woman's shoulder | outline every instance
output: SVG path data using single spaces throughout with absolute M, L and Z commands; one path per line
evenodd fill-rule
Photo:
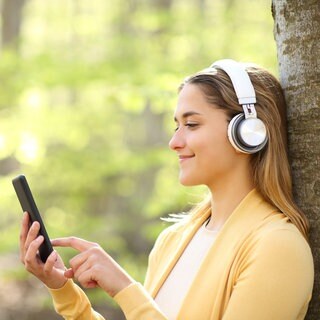
M 281 254 L 283 259 L 290 256 L 294 256 L 298 259 L 305 259 L 312 263 L 312 256 L 311 249 L 308 242 L 302 234 L 294 224 L 290 222 L 287 217 L 280 213 L 270 216 L 261 227 L 255 230 L 250 238 L 252 243 L 258 252 L 260 251 L 276 255 Z

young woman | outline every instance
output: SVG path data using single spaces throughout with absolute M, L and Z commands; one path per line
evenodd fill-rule
M 61 259 L 54 251 L 44 265 L 36 254 L 44 237 L 38 236 L 39 226 L 36 222 L 28 229 L 28 213 L 24 215 L 21 232 L 21 259 L 27 270 L 40 279 L 48 288 L 53 298 L 56 310 L 66 319 L 104 319 L 93 310 L 84 292 L 73 282 L 72 277 L 86 288 L 98 286 L 116 300 L 127 319 L 232 320 L 287 320 L 304 319 L 313 288 L 313 259 L 306 239 L 308 226 L 305 216 L 296 205 L 292 197 L 291 179 L 286 146 L 286 106 L 281 88 L 277 80 L 268 72 L 260 67 L 241 64 L 231 60 L 220 60 L 208 68 L 186 79 L 181 85 L 175 114 L 176 130 L 169 144 L 171 149 L 177 153 L 180 167 L 179 181 L 185 186 L 204 185 L 208 186 L 209 196 L 184 217 L 160 234 L 149 257 L 149 264 L 144 286 L 135 281 L 97 244 L 73 237 L 52 240 L 54 246 L 72 247 L 80 252 L 70 262 L 70 268 L 66 269 Z

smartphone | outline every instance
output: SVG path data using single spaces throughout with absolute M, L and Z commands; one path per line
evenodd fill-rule
M 53 250 L 50 240 L 43 222 L 38 209 L 35 202 L 29 186 L 26 178 L 24 175 L 20 175 L 12 180 L 13 185 L 19 201 L 22 208 L 23 212 L 28 212 L 30 217 L 31 222 L 38 221 L 40 225 L 39 235 L 41 235 L 44 237 L 44 241 L 41 245 L 39 249 L 39 253 L 41 260 L 45 263 L 48 257 Z

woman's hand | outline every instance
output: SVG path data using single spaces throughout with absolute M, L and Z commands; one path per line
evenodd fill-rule
M 70 260 L 70 268 L 65 272 L 65 276 L 69 278 L 75 278 L 83 287 L 90 288 L 98 286 L 108 293 L 112 297 L 135 281 L 109 256 L 98 244 L 74 237 L 70 237 L 68 238 L 61 238 L 52 240 L 52 245 L 62 247 L 71 247 L 81 252 Z
M 38 251 L 40 246 L 44 240 L 43 236 L 38 236 L 40 225 L 38 222 L 34 222 L 29 229 L 29 215 L 26 211 L 23 216 L 20 238 L 20 258 L 27 271 L 35 275 L 39 279 L 48 287 L 52 289 L 57 289 L 62 287 L 68 279 L 63 275 L 66 269 L 60 257 L 55 250 L 50 254 L 45 263 L 42 262 L 39 256 Z

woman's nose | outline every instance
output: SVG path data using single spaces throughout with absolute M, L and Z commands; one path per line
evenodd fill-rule
M 169 146 L 172 150 L 176 150 L 184 147 L 185 143 L 184 138 L 183 139 L 182 134 L 180 128 L 178 128 L 173 135 L 169 142 Z

